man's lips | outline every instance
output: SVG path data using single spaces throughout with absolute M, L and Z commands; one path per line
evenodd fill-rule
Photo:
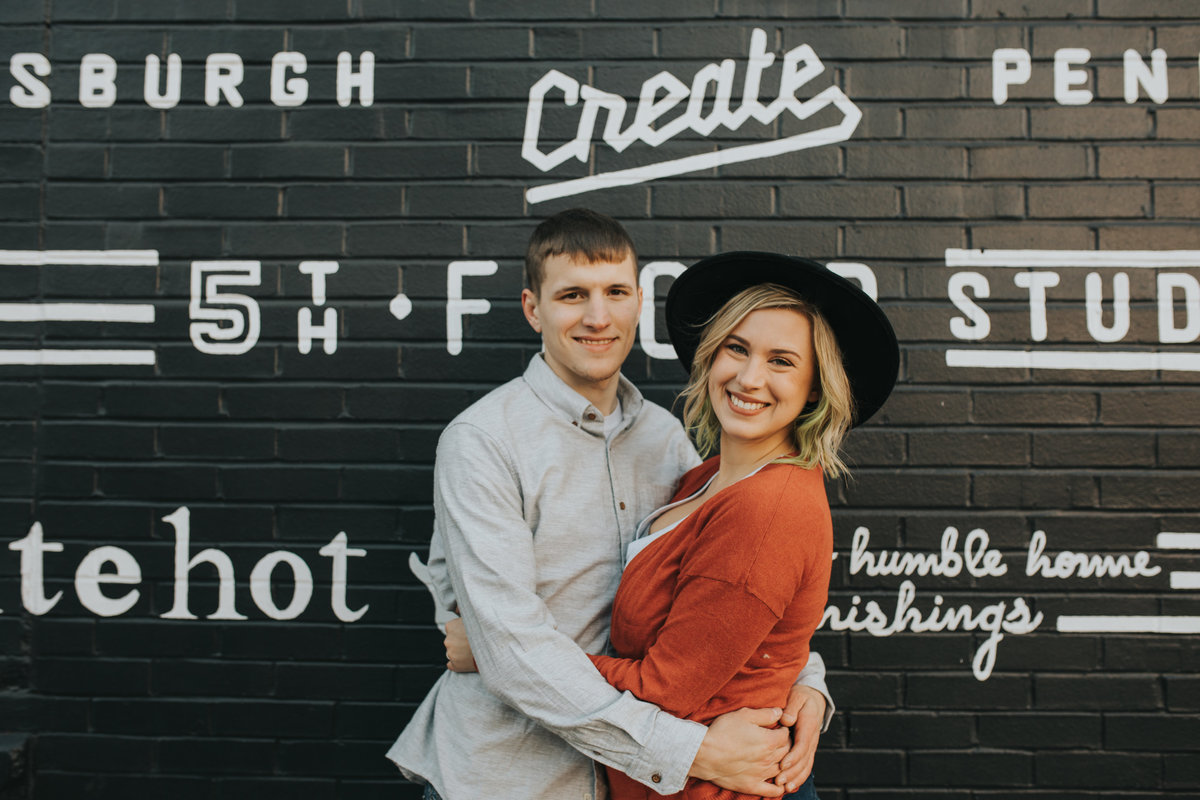
M 574 337 L 574 340 L 587 347 L 604 347 L 617 341 L 617 337 Z

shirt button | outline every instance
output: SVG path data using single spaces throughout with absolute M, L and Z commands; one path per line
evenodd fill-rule
M 593 421 L 596 419 L 596 415 L 593 413 L 589 413 L 585 416 L 589 421 Z
M 627 505 L 623 502 L 619 502 L 619 507 L 621 510 L 625 510 Z
M 651 781 L 656 784 L 661 782 L 662 778 L 661 774 L 655 772 L 651 777 Z

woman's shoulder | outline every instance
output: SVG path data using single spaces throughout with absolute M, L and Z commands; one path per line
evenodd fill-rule
M 730 549 L 746 553 L 777 552 L 785 557 L 793 550 L 798 540 L 808 542 L 813 535 L 823 538 L 832 536 L 831 517 L 823 479 L 819 468 L 808 469 L 790 464 L 771 464 L 727 488 L 711 499 L 704 515 L 705 535 L 711 539 L 722 540 Z
M 815 502 L 828 505 L 822 470 L 815 466 L 810 468 L 784 463 L 771 463 L 730 487 L 726 499 L 730 506 L 736 507 L 739 513 L 754 515 L 771 514 L 772 510 L 787 504 Z
M 685 575 L 715 579 L 743 588 L 780 613 L 808 577 L 828 568 L 832 552 L 832 522 L 820 469 L 773 463 L 716 496 L 699 522 L 702 526 L 694 546 L 685 559 L 680 572 Z
M 720 461 L 719 455 L 710 457 L 695 467 L 687 471 L 680 479 L 674 500 L 678 500 L 690 496 L 700 489 L 716 472 L 719 467 Z

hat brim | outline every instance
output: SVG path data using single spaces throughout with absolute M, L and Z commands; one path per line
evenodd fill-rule
M 863 423 L 879 410 L 894 387 L 899 369 L 899 347 L 893 328 L 881 308 L 855 284 L 813 260 L 765 252 L 741 251 L 714 255 L 697 262 L 678 277 L 670 288 L 666 302 L 666 322 L 669 336 L 681 363 L 689 373 L 704 325 L 727 301 L 746 288 L 765 283 L 776 283 L 792 290 L 819 309 L 832 328 L 839 346 L 855 403 L 855 425 Z

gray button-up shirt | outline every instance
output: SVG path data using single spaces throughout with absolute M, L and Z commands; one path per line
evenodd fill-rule
M 619 430 L 606 440 L 602 413 L 558 378 L 540 356 L 533 359 L 523 376 L 489 393 L 450 423 L 439 440 L 434 479 L 435 526 L 430 555 L 433 576 L 448 575 L 436 588 L 440 605 L 460 607 L 480 673 L 442 675 L 387 755 L 411 778 L 429 781 L 448 800 L 484 797 L 559 800 L 591 800 L 607 793 L 591 759 L 612 766 L 663 794 L 681 790 L 707 728 L 679 719 L 610 686 L 593 667 L 584 652 L 601 653 L 606 646 L 612 600 L 620 578 L 622 555 L 642 518 L 669 500 L 680 475 L 700 462 L 676 418 L 644 399 L 623 376 L 618 390 L 623 416 Z

